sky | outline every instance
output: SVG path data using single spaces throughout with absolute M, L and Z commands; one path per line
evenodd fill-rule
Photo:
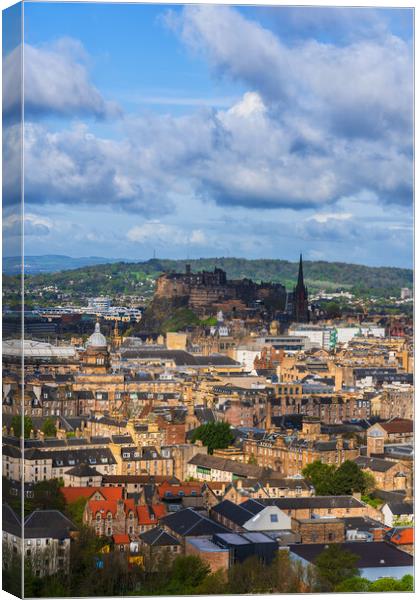
M 141 259 L 227 256 L 297 260 L 301 251 L 305 259 L 352 262 L 378 266 L 412 267 L 413 205 L 413 106 L 412 10 L 408 9 L 251 7 L 45 3 L 24 3 L 24 40 L 25 114 L 24 137 L 25 185 L 25 253 Z M 16 98 L 10 92 L 4 100 L 6 157 L 17 152 Z M 4 78 L 16 68 L 19 51 L 13 40 L 5 41 Z M 16 237 L 16 221 L 11 208 L 4 220 L 4 236 Z M 4 199 L 13 205 L 13 178 L 6 179 Z

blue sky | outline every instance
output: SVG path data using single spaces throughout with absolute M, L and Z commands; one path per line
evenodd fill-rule
M 26 254 L 52 253 L 146 259 L 152 256 L 177 258 L 211 256 L 273 257 L 295 260 L 301 251 L 306 259 L 337 260 L 375 265 L 412 266 L 412 14 L 410 10 L 314 8 L 25 3 L 25 138 Z M 14 49 L 6 56 L 5 65 L 13 68 Z

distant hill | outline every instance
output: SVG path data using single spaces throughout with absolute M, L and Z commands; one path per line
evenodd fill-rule
M 236 279 L 249 278 L 255 281 L 267 281 L 283 283 L 288 289 L 292 289 L 296 282 L 298 263 L 283 260 L 267 259 L 250 260 L 238 258 L 212 258 L 189 260 L 152 259 L 144 262 L 135 262 L 119 261 L 98 257 L 76 258 L 46 255 L 40 256 L 26 257 L 28 275 L 26 279 L 28 292 L 37 287 L 55 285 L 63 292 L 79 295 L 118 294 L 141 294 L 152 291 L 154 281 L 161 273 L 171 271 L 185 271 L 185 265 L 189 262 L 193 271 L 210 270 L 219 267 L 225 270 L 229 278 Z M 392 295 L 399 295 L 401 287 L 413 287 L 413 270 L 390 267 L 370 267 L 356 264 L 320 261 L 304 261 L 304 269 L 305 281 L 310 291 L 344 289 L 360 294 L 369 294 L 385 297 Z M 6 257 L 5 273 L 16 273 L 16 260 Z M 6 277 L 4 284 L 12 284 L 13 277 Z
M 79 268 L 85 266 L 103 264 L 116 262 L 124 259 L 97 257 L 84 257 L 76 258 L 63 255 L 47 255 L 31 256 L 29 255 L 25 257 L 25 272 L 29 274 L 45 273 Z M 20 257 L 3 257 L 3 272 L 7 274 L 18 274 L 20 271 Z

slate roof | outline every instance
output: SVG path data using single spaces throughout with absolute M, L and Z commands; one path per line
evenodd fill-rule
M 385 542 L 376 542 L 372 543 L 362 542 L 349 542 L 341 544 L 341 548 L 355 554 L 359 557 L 356 567 L 360 569 L 369 568 L 384 568 L 385 570 L 390 567 L 401 566 L 413 566 L 413 557 L 407 553 L 400 550 Z M 327 546 L 323 544 L 300 544 L 290 546 L 290 551 L 307 561 L 313 563 L 317 557 Z
M 373 471 L 381 472 L 385 472 L 394 467 L 395 467 L 396 463 L 388 460 L 377 458 L 365 457 L 359 456 L 353 461 L 361 468 L 368 468 Z
M 409 515 L 413 514 L 413 503 L 411 502 L 390 502 L 386 504 L 390 509 L 393 515 Z
M 263 475 L 264 471 L 260 466 L 247 464 L 232 460 L 199 453 L 194 456 L 188 463 L 188 464 L 210 468 L 233 473 L 238 476 L 258 478 Z
M 50 451 L 30 450 L 25 452 L 25 457 L 29 459 L 29 452 L 31 459 L 52 459 L 52 467 L 72 467 L 82 463 L 89 464 L 89 465 L 116 464 L 115 458 L 109 448 L 91 448 L 86 448 L 59 450 L 48 450 Z
M 13 509 L 6 503 L 3 503 L 2 508 L 2 526 L 3 530 L 12 535 L 16 537 L 22 537 L 22 525 L 20 519 Z
M 237 525 L 241 526 L 248 521 L 256 514 L 248 510 L 242 505 L 238 505 L 228 500 L 224 500 L 212 508 L 212 511 L 226 518 Z M 261 507 L 261 511 L 262 509 L 265 507 Z
M 70 469 L 66 473 L 66 475 L 70 475 L 78 477 L 91 477 L 101 475 L 96 469 L 84 463 L 82 463 Z
M 179 535 L 184 536 L 210 536 L 216 533 L 220 533 L 229 532 L 229 530 L 206 516 L 190 508 L 187 508 L 162 518 L 161 523 Z
M 142 541 L 146 544 L 150 546 L 159 546 L 180 545 L 178 539 L 168 533 L 159 527 L 157 527 L 143 533 L 139 536 Z
M 196 407 L 194 411 L 194 413 L 197 418 L 200 422 L 201 423 L 212 423 L 216 421 L 216 415 L 214 411 L 212 409 L 203 407 Z
M 262 510 L 267 506 L 274 505 L 282 510 L 299 509 L 336 508 L 352 508 L 365 506 L 363 503 L 352 496 L 314 496 L 310 497 L 290 497 L 263 499 L 249 499 L 239 505 L 256 514 Z
M 21 453 L 20 448 L 7 444 L 8 445 L 3 445 L 2 452 L 3 456 L 6 456 L 12 458 L 21 458 Z
M 209 365 L 216 366 L 239 366 L 239 363 L 227 356 L 223 355 L 212 355 L 206 356 L 194 355 L 182 350 L 151 349 L 142 347 L 128 350 L 122 349 L 121 355 L 123 359 L 132 358 L 158 360 L 172 360 L 176 366 L 205 366 Z
M 76 529 L 75 525 L 63 514 L 57 510 L 36 510 L 27 516 L 24 522 L 25 534 L 25 538 L 42 538 L 65 539 L 70 537 L 70 531 L 75 531 Z
M 134 443 L 132 438 L 131 435 L 112 435 L 111 438 L 112 439 L 112 443 L 120 445 L 125 444 L 130 444 Z

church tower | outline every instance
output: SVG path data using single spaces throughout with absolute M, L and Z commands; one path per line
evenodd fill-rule
M 297 284 L 294 290 L 294 294 L 293 317 L 296 322 L 301 323 L 305 323 L 309 322 L 308 297 L 308 292 L 306 287 L 304 283 L 302 254 L 300 255 L 299 270 L 298 275 Z

